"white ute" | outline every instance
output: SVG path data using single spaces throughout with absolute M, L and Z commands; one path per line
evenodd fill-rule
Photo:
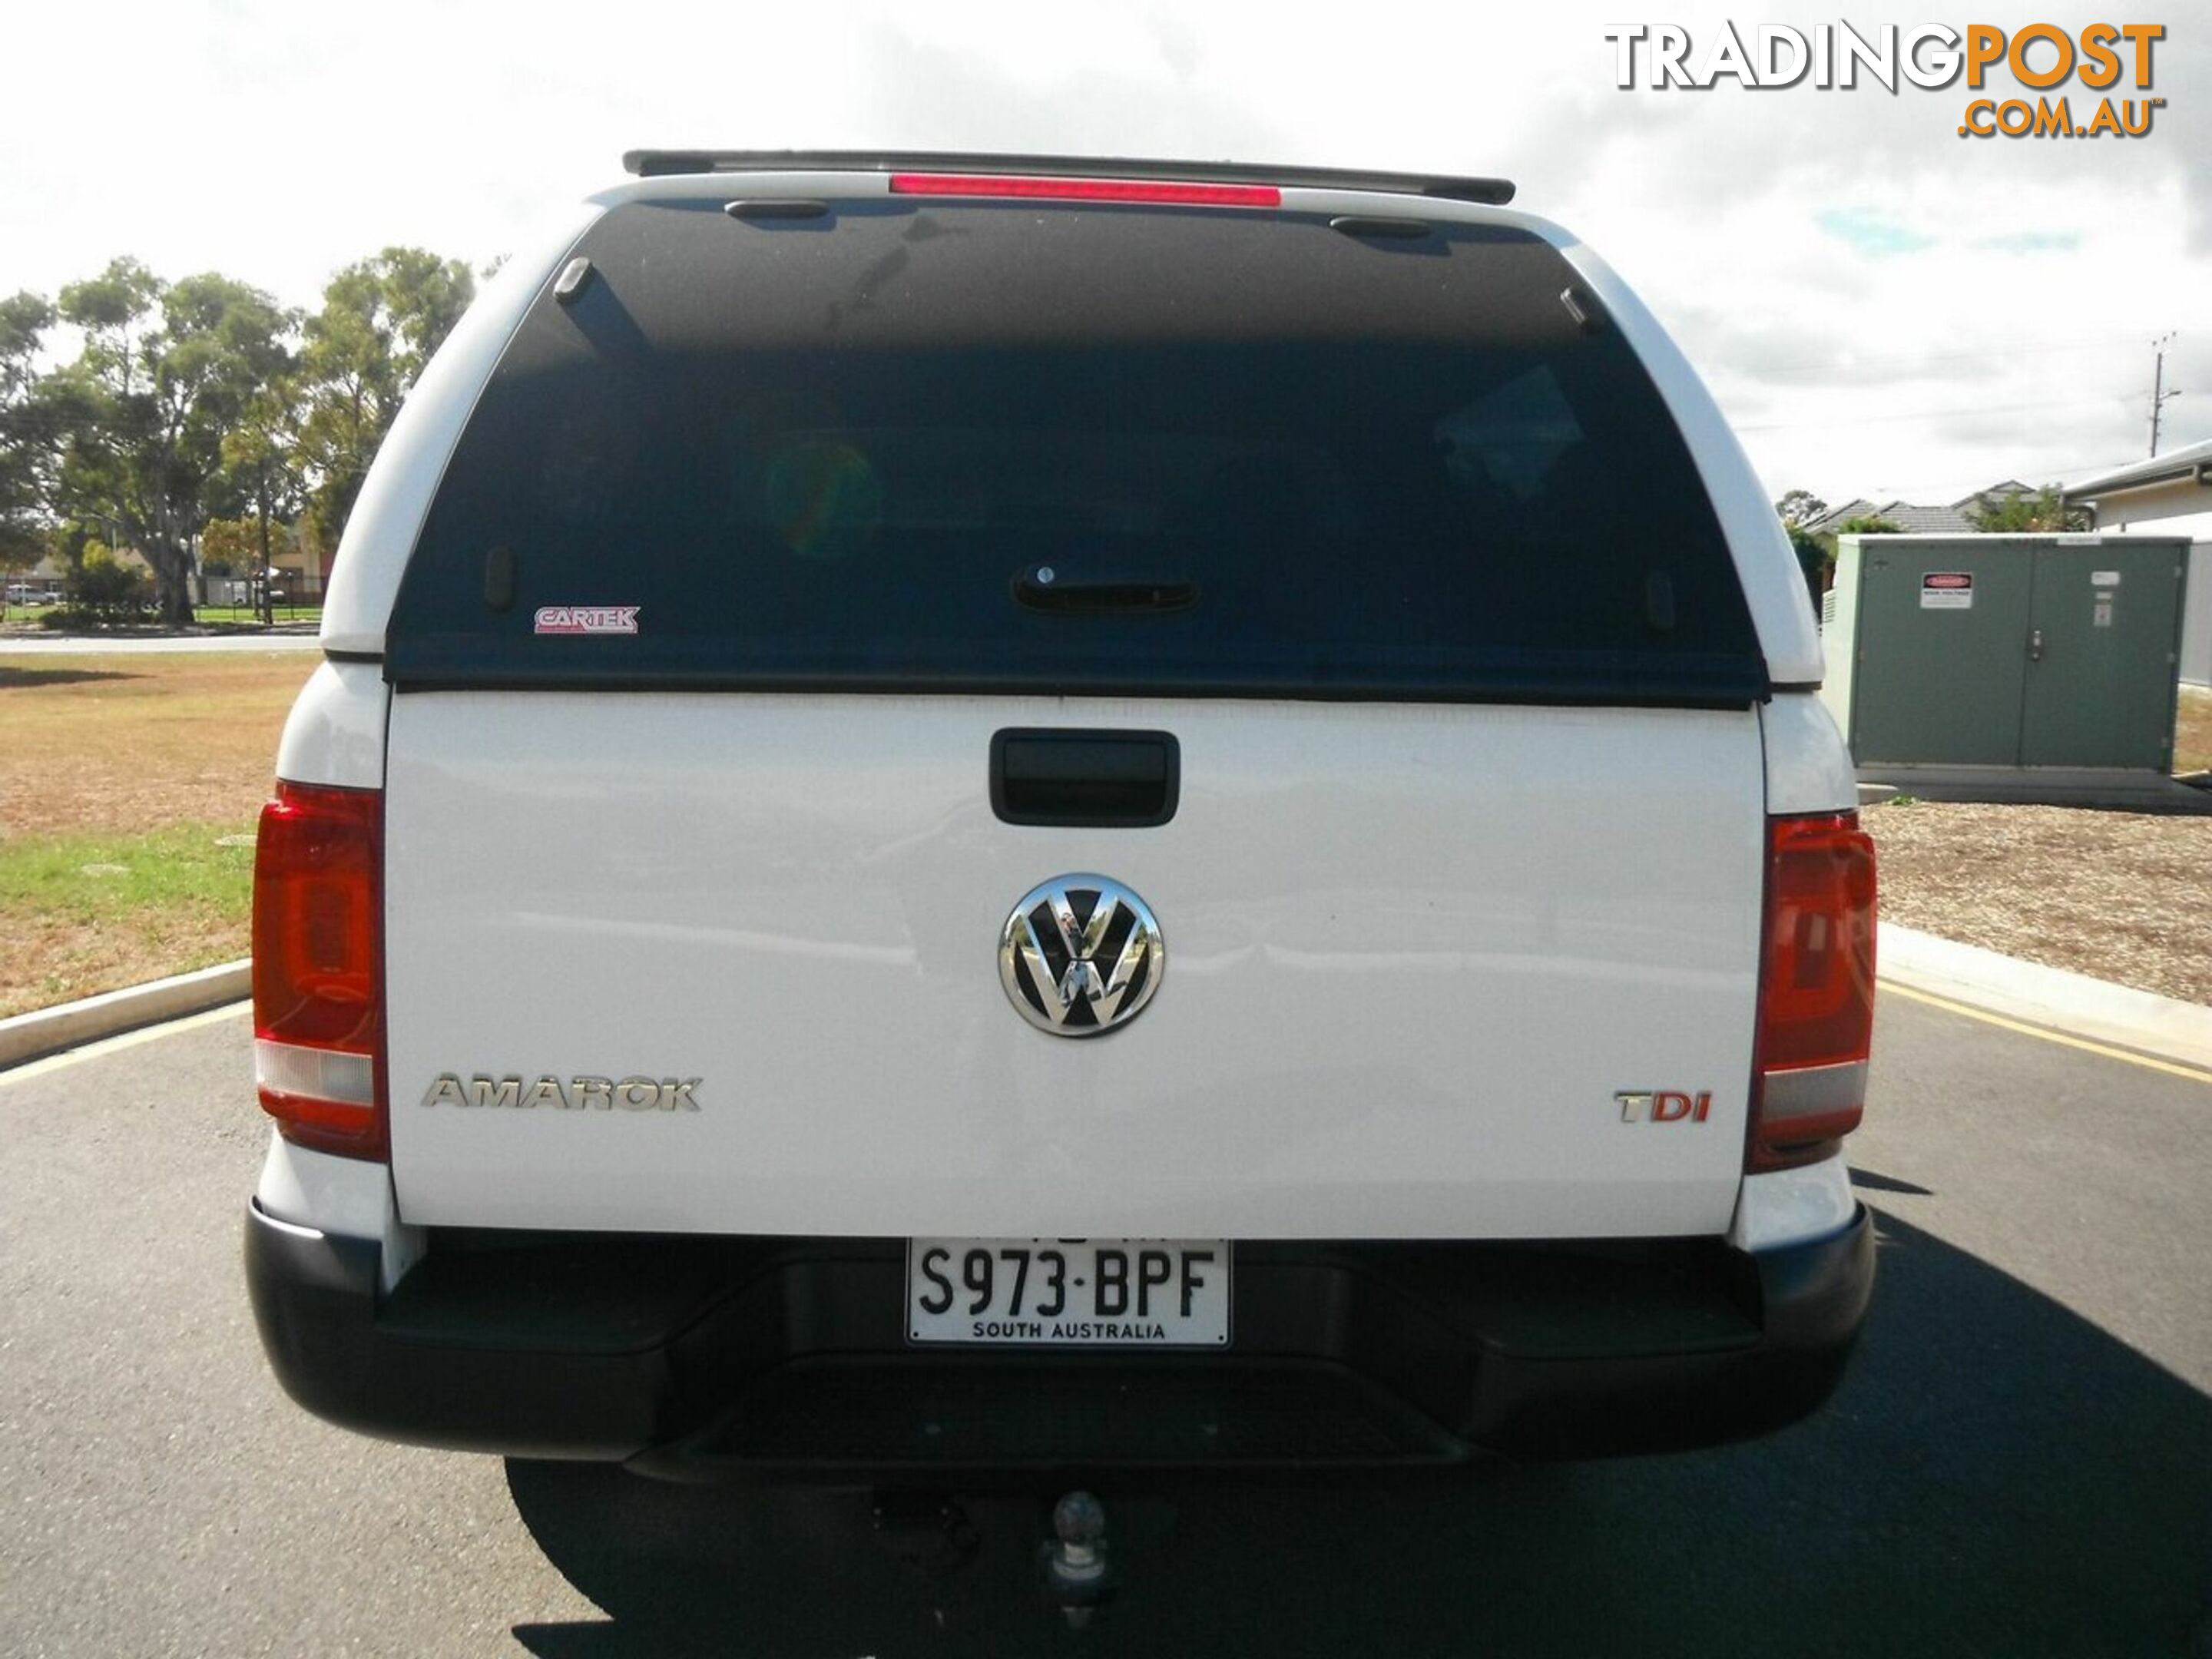
M 1862 1109 L 1873 1004 L 1874 871 L 1801 574 L 1744 456 L 1682 356 L 1605 264 L 1492 180 L 1059 158 L 638 152 L 617 186 L 490 284 L 407 400 L 348 525 L 323 619 L 326 659 L 290 718 L 258 854 L 255 936 L 258 1087 L 276 1129 L 247 1225 L 250 1288 L 276 1372 L 304 1406 L 371 1434 L 529 1456 L 622 1460 L 644 1473 L 881 1482 L 1219 1467 L 1389 1467 L 1640 1450 L 1753 1434 L 1812 1411 L 1836 1384 L 1872 1287 L 1872 1238 L 1840 1152 Z

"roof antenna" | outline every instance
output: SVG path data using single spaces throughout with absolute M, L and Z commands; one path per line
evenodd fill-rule
M 2163 386 L 2163 359 L 2174 337 L 2173 332 L 2169 332 L 2152 341 L 2154 353 L 2154 389 L 2150 398 L 2150 428 L 2149 456 L 2156 458 L 2160 439 L 2162 406 L 2164 403 L 2182 394 L 2179 388 L 2166 389 Z

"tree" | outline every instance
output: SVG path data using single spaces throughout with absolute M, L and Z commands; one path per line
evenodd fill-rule
M 36 563 L 46 550 L 43 521 L 53 447 L 48 427 L 46 401 L 40 397 L 36 361 L 42 337 L 55 319 L 53 308 L 42 295 L 21 292 L 0 302 L 0 573 L 21 570 Z
M 1801 489 L 1794 489 L 1786 492 L 1775 504 L 1778 513 L 1786 526 L 1794 529 L 1818 519 L 1828 510 L 1828 503 L 1809 492 Z
M 255 533 L 253 552 L 243 562 L 253 565 L 263 622 L 273 622 L 272 592 L 267 574 L 273 562 L 272 523 L 295 514 L 304 500 L 300 442 L 301 412 L 298 386 L 289 374 L 278 374 L 254 390 L 221 441 L 222 483 L 251 510 Z
M 204 574 L 229 576 L 252 570 L 259 550 L 258 526 L 250 518 L 211 518 L 204 526 L 200 539 L 200 567 Z
M 1838 537 L 1847 534 L 1902 534 L 1900 526 L 1878 516 L 1857 515 L 1817 534 L 1802 527 L 1827 510 L 1826 504 L 1808 492 L 1791 490 L 1776 504 L 1816 612 L 1832 579 Z
M 110 550 L 95 540 L 84 546 L 79 566 L 69 586 L 71 605 L 109 622 L 134 620 L 152 597 L 143 570 L 118 560 Z
M 190 574 L 192 540 L 208 514 L 210 496 L 222 466 L 221 442 L 260 388 L 286 367 L 291 317 L 263 291 L 210 272 L 167 284 L 136 260 L 118 258 L 100 276 L 62 290 L 59 315 L 85 332 L 78 361 L 59 374 L 74 410 L 59 477 L 60 502 L 77 518 L 108 519 L 153 569 L 161 620 L 173 627 L 191 621 Z
M 1814 534 L 1804 527 L 1827 512 L 1827 503 L 1808 491 L 1795 488 L 1786 492 L 1774 505 L 1801 568 L 1813 605 L 1817 612 L 1827 585 L 1834 558 L 1833 539 Z
M 344 526 L 372 460 L 407 393 L 474 295 L 476 281 L 466 265 L 416 248 L 394 247 L 339 270 L 325 289 L 322 307 L 306 325 L 300 453 L 315 480 L 310 501 L 319 532 L 334 542 Z
M 1784 530 L 1801 568 L 1812 604 L 1817 612 L 1829 582 L 1834 558 L 1833 541 L 1814 534 L 1785 520 Z
M 2091 527 L 2089 515 L 2085 510 L 2063 503 L 2057 486 L 2051 483 L 2034 494 L 2013 494 L 1996 500 L 1984 499 L 1966 514 L 1971 522 L 1982 533 L 2024 533 L 2084 531 Z

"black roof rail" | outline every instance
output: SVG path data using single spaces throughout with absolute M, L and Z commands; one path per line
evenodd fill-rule
M 1288 166 L 1138 159 L 872 150 L 783 151 L 674 149 L 634 149 L 623 156 L 625 170 L 643 179 L 688 173 L 734 173 L 776 171 L 921 171 L 1212 182 L 1270 184 L 1291 187 L 1384 191 L 1501 206 L 1512 201 L 1516 186 L 1508 179 Z

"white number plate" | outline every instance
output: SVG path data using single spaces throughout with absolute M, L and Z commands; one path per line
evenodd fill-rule
M 1055 1346 L 1224 1346 L 1229 1342 L 1231 1263 L 1229 1242 L 1139 1239 L 1054 1239 L 995 1240 L 918 1238 L 908 1241 L 908 1328 L 912 1342 Z

